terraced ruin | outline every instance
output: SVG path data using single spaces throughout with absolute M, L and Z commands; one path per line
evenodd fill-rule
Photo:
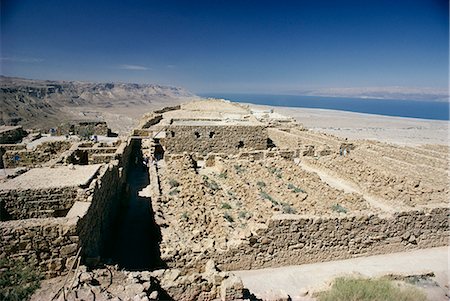
M 70 269 L 78 259 L 85 265 L 68 292 L 88 290 L 87 284 L 104 276 L 100 270 L 88 270 L 102 263 L 116 263 L 116 283 L 108 288 L 90 288 L 88 292 L 106 299 L 118 296 L 123 299 L 137 295 L 150 299 L 161 299 L 168 296 L 177 300 L 228 300 L 248 298 L 241 281 L 232 274 L 233 270 L 255 269 L 325 261 L 446 245 L 449 233 L 448 147 L 439 145 L 401 146 L 366 140 L 349 140 L 309 130 L 291 118 L 266 110 L 252 110 L 248 107 L 226 101 L 209 99 L 191 102 L 145 114 L 138 126 L 129 137 L 102 137 L 96 141 L 85 141 L 74 135 L 26 138 L 16 133 L 9 133 L 13 140 L 1 145 L 4 167 L 14 167 L 0 185 L 2 256 L 19 257 L 41 269 L 49 277 L 74 272 Z M 114 250 L 133 245 L 121 241 L 141 230 L 146 234 L 138 239 L 153 243 L 146 259 L 135 255 L 135 261 L 148 260 L 145 265 L 133 262 L 135 270 L 121 273 L 118 269 L 127 269 L 126 256 L 133 257 L 132 253 L 116 254 Z M 121 217 L 127 210 L 126 200 L 131 197 L 136 215 L 145 210 L 148 218 Z M 118 278 L 136 285 L 131 289 L 121 284 Z

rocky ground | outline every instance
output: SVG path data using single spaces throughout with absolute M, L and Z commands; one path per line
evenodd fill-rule
M 60 300 L 69 301 L 73 300 L 96 301 L 110 300 L 119 301 L 180 300 L 239 300 L 251 297 L 250 293 L 244 289 L 242 281 L 232 273 L 217 271 L 213 261 L 208 261 L 203 270 L 198 272 L 184 273 L 177 269 L 164 269 L 152 271 L 127 272 L 119 269 L 115 266 L 105 266 L 90 271 L 84 266 L 79 266 L 75 271 L 65 276 L 43 281 L 40 288 L 31 296 L 31 301 L 50 300 Z

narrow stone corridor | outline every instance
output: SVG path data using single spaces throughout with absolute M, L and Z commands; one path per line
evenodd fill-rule
M 155 224 L 151 204 L 150 198 L 138 196 L 138 192 L 149 184 L 149 178 L 148 169 L 143 166 L 139 149 L 139 154 L 135 151 L 135 158 L 137 155 L 138 160 L 133 160 L 128 176 L 129 189 L 126 204 L 119 213 L 116 234 L 111 245 L 112 257 L 113 261 L 118 264 L 120 268 L 132 271 L 152 270 L 164 266 L 160 258 L 159 243 L 161 239 L 159 227 Z

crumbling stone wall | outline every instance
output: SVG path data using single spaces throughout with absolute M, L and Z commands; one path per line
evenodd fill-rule
M 71 141 L 51 141 L 49 142 L 45 142 L 37 146 L 35 150 L 29 150 L 23 149 L 15 150 L 7 150 L 3 155 L 3 161 L 5 168 L 25 167 L 38 165 L 47 162 L 52 159 L 57 157 L 64 151 L 68 150 L 71 146 Z M 14 159 L 18 158 L 18 160 Z
M 24 260 L 28 264 L 44 272 L 47 278 L 67 273 L 80 247 L 82 258 L 95 257 L 100 255 L 112 228 L 112 224 L 120 204 L 120 193 L 126 180 L 132 144 L 129 140 L 121 149 L 122 153 L 119 160 L 115 160 L 109 164 L 104 166 L 95 180 L 91 183 L 89 187 L 81 191 L 77 190 L 77 201 L 82 201 L 90 203 L 86 214 L 80 217 L 69 218 L 65 217 L 57 218 L 37 218 L 0 222 L 0 259 L 5 257 Z M 76 197 L 67 196 L 66 202 L 72 202 Z M 47 191 L 48 197 L 59 193 Z
M 29 266 L 37 268 L 43 272 L 47 278 L 53 277 L 61 274 L 67 271 L 69 267 L 74 260 L 78 249 L 78 237 L 76 233 L 76 220 L 72 220 L 65 218 L 47 218 L 43 219 L 32 219 L 2 222 L 0 224 L 0 258 L 20 259 L 25 261 Z
M 17 189 L 5 190 L 0 190 L 0 221 L 33 218 L 55 217 L 68 211 L 76 200 L 78 187 L 61 187 L 63 188 L 39 189 L 31 189 L 21 190 Z
M 3 128 L 5 127 L 0 127 L 0 144 L 13 144 L 19 142 L 22 138 L 26 136 L 26 132 L 23 130 L 22 126 L 15 126 L 13 127 L 9 127 Z
M 253 125 L 199 126 L 171 125 L 166 132 L 166 137 L 160 141 L 166 152 L 171 153 L 196 152 L 202 154 L 206 154 L 212 152 L 218 153 L 222 152 L 229 153 L 238 153 L 245 150 L 261 150 L 267 148 L 267 130 L 265 126 Z
M 83 249 L 82 254 L 84 258 L 97 258 L 104 254 L 108 239 L 111 237 L 114 223 L 119 209 L 124 199 L 123 194 L 125 187 L 132 149 L 135 141 L 128 141 L 125 146 L 120 160 L 113 160 L 100 171 L 100 175 L 96 180 L 92 181 L 85 193 L 87 197 L 86 201 L 91 203 L 86 215 L 80 221 L 77 230 L 79 234 L 81 243 Z
M 110 129 L 108 129 L 106 122 L 102 121 L 79 121 L 77 122 L 71 122 L 60 125 L 57 129 L 56 134 L 59 135 L 66 135 L 73 134 L 83 136 L 98 135 L 105 136 L 109 136 L 111 133 Z
M 267 228 L 258 230 L 258 236 L 252 236 L 247 243 L 229 251 L 215 256 L 219 268 L 225 270 L 253 269 L 311 263 L 350 258 L 354 256 L 365 256 L 397 252 L 414 249 L 435 247 L 447 245 L 450 232 L 448 216 L 450 212 L 449 208 L 434 208 L 436 209 L 416 210 L 396 213 L 389 217 L 382 217 L 374 214 L 361 216 L 347 216 L 340 218 L 289 216 L 278 216 L 269 221 Z
M 22 150 L 26 148 L 26 145 L 24 144 L 0 144 L 0 169 L 1 169 L 5 168 L 3 160 L 3 155 L 4 155 L 6 151 L 15 151 Z

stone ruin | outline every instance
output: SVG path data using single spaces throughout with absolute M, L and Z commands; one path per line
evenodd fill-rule
M 68 268 L 73 262 L 79 250 L 84 259 L 97 258 L 102 255 L 102 249 L 112 233 L 108 233 L 118 209 L 121 195 L 125 189 L 128 166 L 128 161 L 133 144 L 132 140 L 112 139 L 105 138 L 104 142 L 85 142 L 76 136 L 46 136 L 31 134 L 16 140 L 16 144 L 0 144 L 0 149 L 4 150 L 2 158 L 4 175 L 0 183 L 0 230 L 2 238 L 0 243 L 1 257 L 24 260 L 29 264 L 37 267 L 49 277 L 67 273 Z M 85 153 L 84 159 L 76 162 L 77 153 Z
M 232 300 L 252 297 L 237 277 L 232 274 L 233 270 L 265 268 L 317 262 L 446 245 L 449 233 L 448 183 L 444 166 L 448 166 L 448 149 L 435 146 L 403 147 L 368 141 L 351 141 L 307 130 L 294 120 L 270 111 L 252 111 L 246 106 L 220 100 L 201 100 L 145 114 L 130 137 L 110 138 L 99 141 L 84 141 L 72 136 L 41 137 L 37 135 L 1 145 L 4 166 L 11 171 L 0 184 L 0 207 L 1 257 L 20 258 L 44 272 L 47 277 L 69 274 L 78 259 L 89 268 L 108 261 L 108 242 L 114 238 L 114 226 L 122 208 L 123 196 L 127 191 L 127 179 L 137 151 L 142 153 L 148 171 L 149 185 L 138 194 L 149 199 L 152 217 L 160 235 L 156 242 L 163 265 L 149 271 L 131 272 L 96 270 L 81 267 L 71 288 L 73 294 L 84 292 L 102 298 L 116 297 L 125 300 L 133 296 L 140 296 L 141 300 L 172 298 L 176 300 Z M 107 297 L 101 279 L 113 272 L 115 284 L 109 287 Z M 10 163 L 17 156 L 23 159 Z M 92 289 L 93 282 L 100 283 Z

